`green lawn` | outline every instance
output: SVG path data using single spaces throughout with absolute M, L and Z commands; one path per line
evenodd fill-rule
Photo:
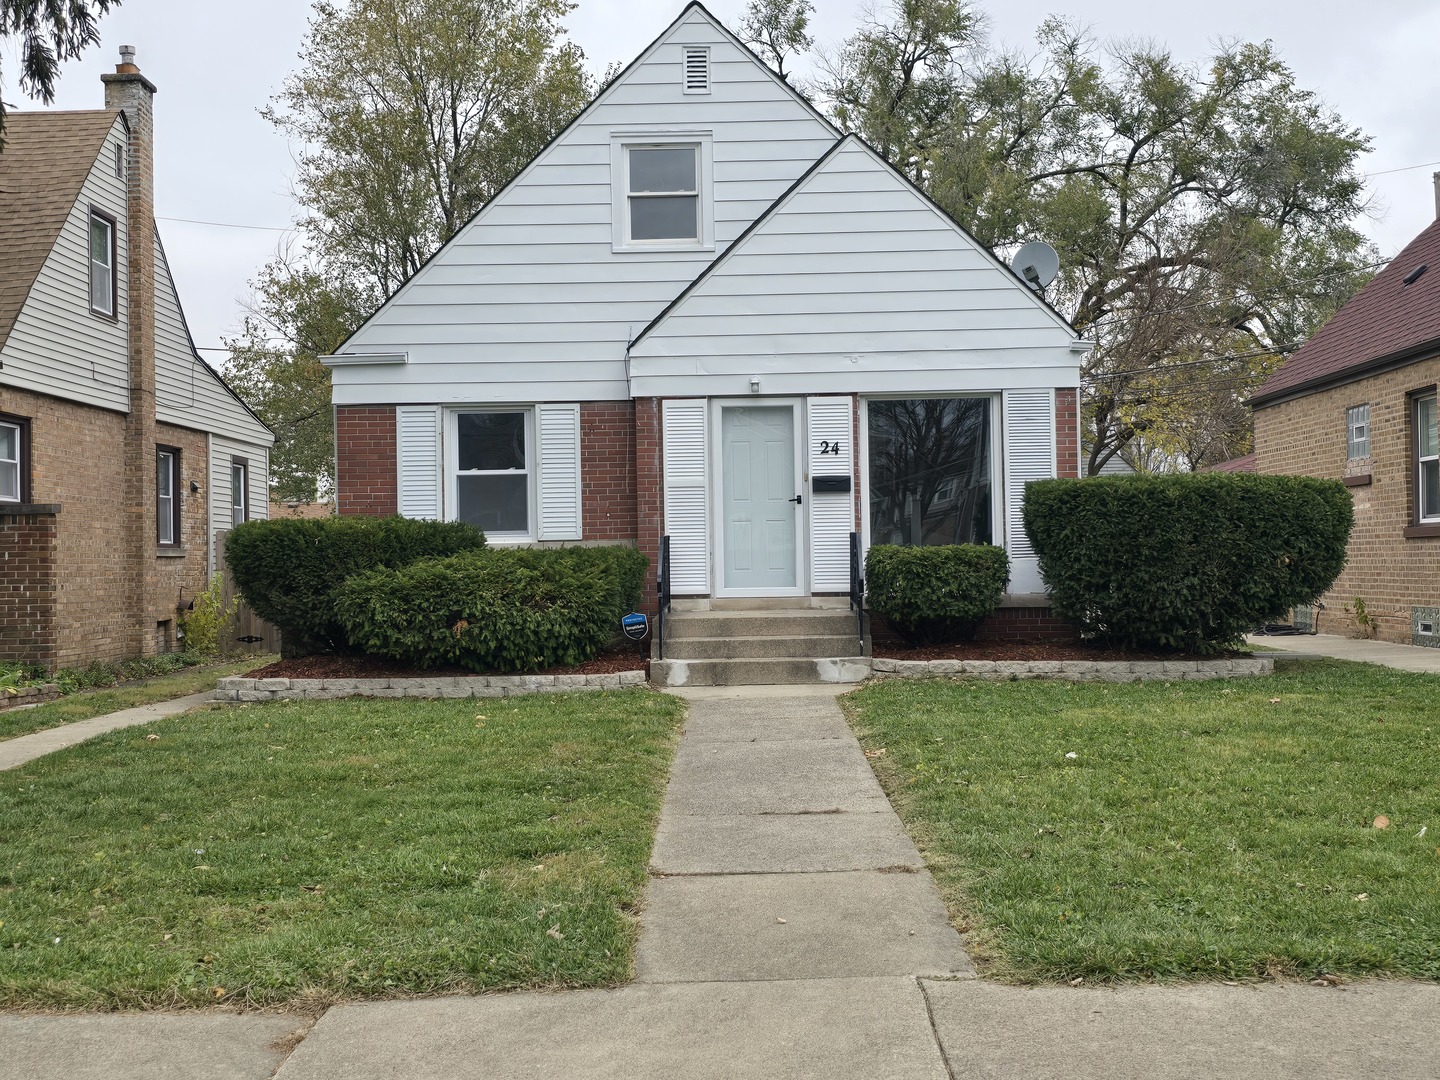
M 973 931 L 976 952 L 993 975 L 1018 980 L 1312 976 L 1320 972 L 1440 978 L 1440 678 L 1329 661 L 1292 664 L 1271 678 L 1168 684 L 1097 684 L 886 681 L 844 698 L 878 774 L 937 877 L 957 926 Z
M 245 673 L 269 662 L 273 657 L 260 656 L 222 663 L 197 665 L 168 675 L 132 681 L 107 689 L 77 692 L 41 706 L 0 712 L 0 740 L 11 738 L 124 709 L 214 689 L 216 680 L 221 677 Z
M 320 1004 L 348 998 L 501 988 L 613 985 L 630 977 L 635 924 L 629 913 L 640 894 L 682 707 L 674 697 L 638 690 L 485 700 L 299 702 L 209 709 L 102 737 L 0 775 L 0 1006 L 135 1007 L 223 1002 Z

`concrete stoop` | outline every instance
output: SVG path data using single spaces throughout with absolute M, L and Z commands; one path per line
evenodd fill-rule
M 651 682 L 661 687 L 845 683 L 863 680 L 871 674 L 853 614 L 845 610 L 826 609 L 752 610 L 673 611 L 665 620 L 665 658 L 651 662 Z

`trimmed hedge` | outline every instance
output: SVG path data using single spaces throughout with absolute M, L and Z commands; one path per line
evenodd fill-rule
M 1312 602 L 1332 585 L 1343 568 L 1353 516 L 1350 495 L 1339 481 L 1250 474 L 1204 473 L 1037 481 L 1027 484 L 1022 516 L 1057 614 L 1074 622 L 1084 633 L 1124 646 L 1214 652 L 1237 643 L 1247 630 L 1278 617 L 1294 606 Z
M 241 594 L 256 614 L 279 627 L 286 656 L 344 649 L 346 635 L 333 616 L 333 592 L 348 576 L 382 567 L 397 568 L 421 559 L 485 548 L 485 534 L 462 522 L 419 521 L 394 516 L 381 518 L 337 517 L 322 519 L 279 519 L 244 522 L 228 532 L 224 553 Z
M 866 561 L 866 586 L 868 606 L 908 642 L 934 644 L 971 639 L 982 620 L 999 606 L 1009 574 L 1008 558 L 1003 548 L 985 545 L 905 546 L 877 545 L 870 547 Z
M 621 616 L 638 606 L 648 564 L 646 557 L 631 547 L 476 550 L 448 558 L 419 561 L 402 568 L 377 570 L 350 578 L 335 592 L 335 613 L 353 648 L 424 668 L 455 664 L 476 672 L 516 672 L 583 663 L 616 637 Z

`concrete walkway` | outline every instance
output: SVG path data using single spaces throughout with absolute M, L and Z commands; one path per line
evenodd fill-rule
M 203 692 L 165 701 L 140 706 L 68 724 L 0 742 L 0 771 L 16 768 L 32 760 L 87 740 L 106 732 L 147 723 L 184 712 L 210 700 L 210 692 Z
M 1246 639 L 1252 644 L 1265 646 L 1301 657 L 1339 659 L 1371 663 L 1411 672 L 1440 674 L 1440 648 L 1426 648 L 1372 640 L 1357 639 L 1334 635 L 1317 634 L 1294 636 L 1251 636 Z
M 197 1014 L 84 1017 L 0 1016 L 5 1075 L 46 1080 L 137 1080 L 160 1076 L 279 1080 L 500 1080 L 538 1076 L 614 1080 L 757 1078 L 1175 1080 L 1308 1080 L 1315 1075 L 1418 1080 L 1440 1076 L 1440 986 L 1380 981 L 1346 988 L 1205 985 L 1107 990 L 1061 987 L 1017 988 L 978 982 L 918 854 L 882 794 L 833 697 L 835 687 L 742 687 L 683 691 L 691 706 L 655 841 L 634 984 L 619 989 L 423 999 L 333 1008 L 307 1033 L 292 1017 Z

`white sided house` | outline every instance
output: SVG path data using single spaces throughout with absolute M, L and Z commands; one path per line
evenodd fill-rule
M 852 532 L 862 553 L 871 544 L 997 543 L 1011 554 L 1011 610 L 1033 625 L 1044 593 L 1019 513 L 1026 481 L 1077 473 L 1076 390 L 1084 342 L 1038 295 L 859 139 L 841 134 L 695 2 L 327 362 L 333 368 L 339 512 L 471 520 L 496 543 L 635 543 L 656 562 L 668 536 L 669 592 L 691 609 L 783 605 L 843 608 L 850 589 Z

